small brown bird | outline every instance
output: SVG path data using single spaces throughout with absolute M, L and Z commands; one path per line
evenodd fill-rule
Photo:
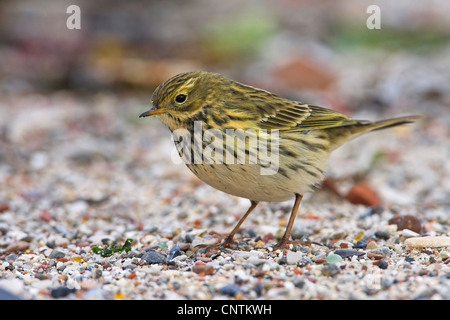
M 275 248 L 285 248 L 289 240 L 293 224 L 303 195 L 323 179 L 330 153 L 346 141 L 366 132 L 387 128 L 412 122 L 421 116 L 410 116 L 373 122 L 356 120 L 334 111 L 318 106 L 285 99 L 267 91 L 236 82 L 216 73 L 198 71 L 179 74 L 171 78 L 159 86 L 155 91 L 152 98 L 153 105 L 151 109 L 141 114 L 140 118 L 155 115 L 171 130 L 179 153 L 189 169 L 199 178 L 213 187 L 227 193 L 250 200 L 251 206 L 222 244 L 229 247 L 237 230 L 260 201 L 279 202 L 295 197 L 295 201 L 285 233 Z

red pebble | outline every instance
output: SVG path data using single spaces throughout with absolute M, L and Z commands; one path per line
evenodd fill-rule
M 369 207 L 381 205 L 381 200 L 377 193 L 368 185 L 363 183 L 361 184 L 355 184 L 350 190 L 345 197 L 348 201 L 354 204 L 361 204 Z

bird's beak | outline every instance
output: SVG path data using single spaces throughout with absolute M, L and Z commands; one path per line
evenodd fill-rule
M 167 108 L 162 108 L 158 109 L 154 106 L 153 105 L 150 109 L 140 115 L 139 118 L 141 118 L 155 115 L 160 114 L 166 111 Z

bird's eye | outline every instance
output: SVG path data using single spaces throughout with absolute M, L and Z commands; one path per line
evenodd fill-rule
M 182 102 L 186 101 L 187 95 L 183 94 L 180 94 L 176 96 L 175 101 L 178 103 L 184 103 Z

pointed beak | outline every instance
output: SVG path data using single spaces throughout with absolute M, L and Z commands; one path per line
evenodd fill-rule
M 154 106 L 153 105 L 150 109 L 142 113 L 139 117 L 140 118 L 151 116 L 155 115 L 160 114 L 166 111 L 166 108 L 162 108 L 158 109 Z

